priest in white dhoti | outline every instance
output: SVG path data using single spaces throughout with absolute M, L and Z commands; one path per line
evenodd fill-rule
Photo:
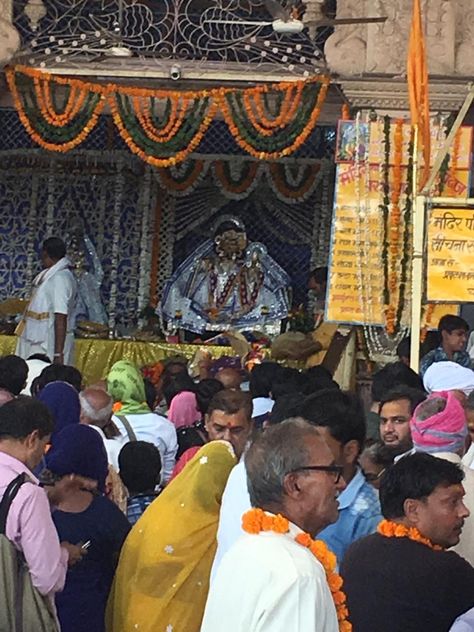
M 319 532 L 338 518 L 337 493 L 346 486 L 341 478 L 341 468 L 334 463 L 334 457 L 316 428 L 301 419 L 291 419 L 264 431 L 251 445 L 245 457 L 249 493 L 253 508 L 242 517 L 243 535 L 224 556 L 209 591 L 201 632 L 347 632 L 351 630 L 341 578 L 335 571 L 336 559 L 323 542 L 313 539 Z
M 63 364 L 72 364 L 73 360 L 74 334 L 74 315 L 77 287 L 69 259 L 66 256 L 66 248 L 64 242 L 56 237 L 51 237 L 42 244 L 41 258 L 44 269 L 34 280 L 30 300 L 16 331 L 18 338 L 16 350 L 16 354 L 25 359 L 34 354 L 43 354 L 49 357 L 53 362 Z

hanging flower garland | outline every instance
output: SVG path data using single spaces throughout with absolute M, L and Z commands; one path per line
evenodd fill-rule
M 259 133 L 250 120 L 249 112 L 245 107 L 242 93 L 222 89 L 219 93 L 219 107 L 230 130 L 238 145 L 251 155 L 262 160 L 272 160 L 292 154 L 301 147 L 315 128 L 328 89 L 329 81 L 328 77 L 317 77 L 316 79 L 306 82 L 303 88 L 301 106 L 290 122 L 286 126 L 275 128 L 270 136 L 266 136 Z M 268 86 L 253 89 L 261 92 L 268 91 Z M 281 84 L 280 90 L 289 89 L 289 85 Z
M 121 136 L 131 151 L 137 155 L 146 162 L 156 167 L 167 167 L 181 162 L 193 151 L 197 148 L 214 117 L 216 110 L 216 103 L 210 103 L 209 97 L 203 96 L 189 101 L 185 117 L 179 124 L 179 128 L 175 130 L 174 136 L 159 143 L 151 139 L 141 126 L 128 95 L 116 92 L 111 94 L 109 100 L 111 107 L 113 119 Z
M 342 577 L 336 572 L 336 557 L 321 540 L 315 540 L 307 533 L 301 532 L 293 538 L 300 545 L 308 549 L 324 568 L 326 578 L 335 606 L 340 632 L 351 632 L 352 626 L 348 620 L 349 614 L 346 602 L 346 594 L 342 591 L 343 583 Z M 289 533 L 290 527 L 288 519 L 281 515 L 271 515 L 259 508 L 254 508 L 244 514 L 242 518 L 242 528 L 247 533 L 257 535 L 262 532 L 272 532 L 283 535 Z
M 411 251 L 410 244 L 413 204 L 413 173 L 414 151 L 414 131 L 412 127 L 410 141 L 408 149 L 407 181 L 405 191 L 405 203 L 403 213 L 403 224 L 402 255 L 400 269 L 400 276 L 398 305 L 396 317 L 396 327 L 400 327 L 402 319 L 405 302 L 405 295 L 408 278 L 408 273 Z
M 394 146 L 394 164 L 392 172 L 391 203 L 389 240 L 390 263 L 389 268 L 389 304 L 386 310 L 386 327 L 388 335 L 394 335 L 396 328 L 396 314 L 399 310 L 396 306 L 396 295 L 398 291 L 398 271 L 400 264 L 400 242 L 401 216 L 400 201 L 402 189 L 402 169 L 403 147 L 403 119 L 398 119 L 395 123 Z
M 20 119 L 34 141 L 51 151 L 69 151 L 83 141 L 94 127 L 106 103 L 110 105 L 114 122 L 121 136 L 132 152 L 153 166 L 164 168 L 184 161 L 198 146 L 220 107 L 230 131 L 239 145 L 255 158 L 269 160 L 292 154 L 304 144 L 315 127 L 328 89 L 329 77 L 319 76 L 304 81 L 290 82 L 245 89 L 221 89 L 182 92 L 125 87 L 114 84 L 93 83 L 65 77 L 57 77 L 29 67 L 20 66 L 7 69 L 7 78 Z M 52 89 L 56 84 L 65 87 L 68 92 L 61 112 L 56 111 Z M 275 96 L 278 112 L 275 116 L 270 116 L 269 95 Z M 163 114 L 159 115 L 156 100 L 161 100 Z
M 18 115 L 27 132 L 35 142 L 44 148 L 51 151 L 64 152 L 70 151 L 84 141 L 96 125 L 100 114 L 106 103 L 105 97 L 97 91 L 83 91 L 81 83 L 71 79 L 70 88 L 76 87 L 76 97 L 80 102 L 79 106 L 69 106 L 62 119 L 54 118 L 51 105 L 47 105 L 44 99 L 44 87 L 34 84 L 28 76 L 22 75 L 23 84 L 21 94 L 17 83 L 15 69 L 8 68 L 5 72 L 8 83 Z M 51 81 L 50 77 L 46 74 L 44 81 Z M 55 78 L 55 82 L 62 83 Z
M 425 306 L 424 310 L 424 314 L 422 318 L 422 322 L 424 319 L 424 324 L 421 331 L 420 336 L 420 342 L 422 343 L 425 341 L 428 331 L 430 328 L 432 319 L 435 309 L 436 305 L 434 303 L 430 303 Z
M 389 215 L 390 193 L 390 182 L 389 178 L 390 172 L 390 117 L 385 115 L 383 126 L 383 137 L 384 155 L 382 173 L 382 184 L 383 194 L 381 208 L 383 219 L 383 237 L 382 256 L 384 281 L 383 298 L 387 330 L 393 325 L 389 322 L 390 315 L 388 311 L 390 303 L 389 278 Z
M 315 163 L 307 165 L 297 165 L 298 172 L 294 183 L 291 182 L 291 171 L 292 165 L 289 166 L 285 164 L 273 162 L 268 164 L 267 171 L 267 177 L 274 192 L 288 202 L 303 201 L 309 198 L 314 191 L 321 178 L 321 163 Z
M 247 196 L 256 186 L 259 180 L 260 164 L 255 161 L 238 161 L 232 162 L 219 160 L 214 162 L 213 167 L 213 173 L 218 185 L 226 195 L 234 199 L 240 199 Z
M 177 193 L 187 194 L 194 190 L 197 185 L 200 183 L 207 173 L 209 164 L 207 161 L 188 159 L 179 165 L 180 168 L 171 166 L 167 169 L 161 168 L 158 172 L 160 183 L 164 188 Z

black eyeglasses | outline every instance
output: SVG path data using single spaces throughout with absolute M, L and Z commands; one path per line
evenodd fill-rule
M 327 466 L 319 465 L 312 466 L 303 466 L 290 471 L 289 473 L 295 473 L 301 471 L 321 471 L 330 473 L 334 474 L 335 479 L 335 483 L 338 483 L 342 475 L 343 467 L 338 465 L 325 465 Z

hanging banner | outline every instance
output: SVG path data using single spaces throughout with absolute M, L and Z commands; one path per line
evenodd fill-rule
M 474 209 L 446 208 L 433 208 L 430 213 L 428 224 L 427 249 L 427 290 L 428 300 L 434 301 L 459 302 L 474 302 Z
M 411 126 L 403 121 L 392 121 L 387 118 L 374 123 L 343 121 L 339 127 L 336 155 L 337 162 L 336 189 L 332 226 L 328 284 L 325 319 L 331 322 L 385 326 L 391 334 L 399 327 L 409 325 L 410 320 L 413 201 L 408 192 L 412 190 Z M 462 127 L 456 137 L 450 158 L 436 185 L 446 197 L 467 198 L 469 194 L 472 128 Z M 440 316 L 458 309 L 449 303 L 470 300 L 448 292 L 433 292 L 428 290 L 428 301 L 444 302 L 429 310 L 432 317 L 429 326 L 436 326 Z M 445 137 L 433 139 L 433 160 Z M 452 270 L 448 276 L 453 277 Z

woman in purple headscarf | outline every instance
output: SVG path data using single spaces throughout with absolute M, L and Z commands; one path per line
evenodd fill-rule
M 37 398 L 47 406 L 54 419 L 55 425 L 55 429 L 52 435 L 51 443 L 53 444 L 58 433 L 67 426 L 73 424 L 78 424 L 80 419 L 80 403 L 77 391 L 71 384 L 61 381 L 56 381 L 47 384 L 39 393 Z
M 105 608 L 121 548 L 130 528 L 128 520 L 113 502 L 103 495 L 108 468 L 106 452 L 100 435 L 87 425 L 70 424 L 58 432 L 50 451 L 46 455 L 46 469 L 42 475 L 42 480 L 52 504 L 55 508 L 52 515 L 60 540 L 86 546 L 87 553 L 82 560 L 68 570 L 64 590 L 56 596 L 56 604 L 62 632 L 104 632 Z

